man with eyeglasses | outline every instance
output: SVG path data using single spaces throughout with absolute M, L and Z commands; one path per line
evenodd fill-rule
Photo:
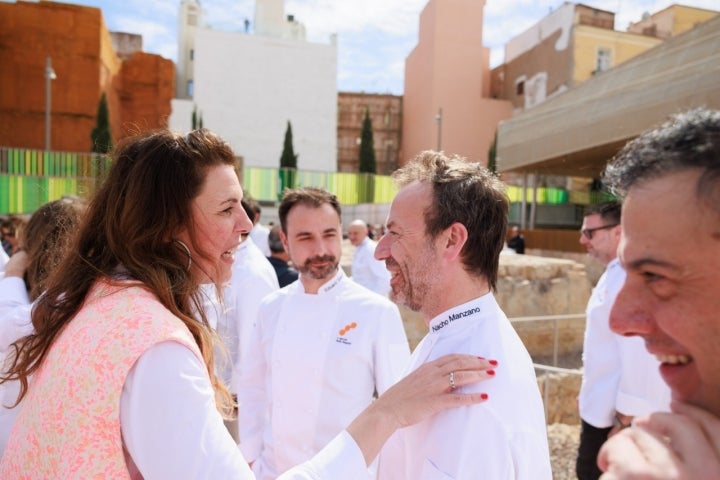
M 579 480 L 598 479 L 601 473 L 597 465 L 597 456 L 600 448 L 609 436 L 630 425 L 633 416 L 646 414 L 656 411 L 669 410 L 670 392 L 658 373 L 658 361 L 645 350 L 643 341 L 637 337 L 627 338 L 611 332 L 609 324 L 609 316 L 612 305 L 627 276 L 616 257 L 621 235 L 621 206 L 616 200 L 587 207 L 581 228 L 580 243 L 586 247 L 589 255 L 599 260 L 606 268 L 593 291 L 586 310 L 586 327 L 583 352 L 583 378 L 579 398 L 579 411 L 582 423 L 580 443 L 576 464 L 576 472 Z

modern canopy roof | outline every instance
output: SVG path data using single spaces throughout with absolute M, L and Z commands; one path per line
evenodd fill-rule
M 678 36 L 670 39 L 624 63 L 500 124 L 498 129 L 497 152 L 497 169 L 502 172 L 524 172 L 589 177 L 598 177 L 611 157 L 629 140 L 661 122 L 671 114 L 695 107 L 720 108 L 720 15 Z

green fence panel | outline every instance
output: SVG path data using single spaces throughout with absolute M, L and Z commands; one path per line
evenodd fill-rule
M 300 171 L 289 169 L 275 169 L 260 167 L 244 167 L 243 172 L 243 187 L 247 193 L 257 200 L 266 201 L 278 201 L 281 197 L 283 189 L 289 187 L 317 186 L 328 190 L 336 195 L 342 204 L 348 205 L 361 203 L 365 194 L 365 202 L 384 203 L 390 203 L 396 192 L 392 179 L 388 176 L 338 172 Z
M 397 193 L 397 189 L 391 177 L 387 176 L 375 176 L 375 192 L 374 203 L 385 204 L 389 204 Z
M 110 167 L 111 160 L 108 156 L 88 153 L 61 152 L 0 147 L 0 214 L 31 213 L 44 203 L 60 198 L 64 195 L 76 195 L 88 198 L 97 187 Z
M 112 162 L 108 156 L 85 152 L 62 152 L 0 147 L 0 213 L 30 213 L 43 203 L 69 194 L 87 197 L 93 192 L 104 178 Z M 260 201 L 273 202 L 278 201 L 285 187 L 317 186 L 324 188 L 337 195 L 342 203 L 348 205 L 370 202 L 386 204 L 391 202 L 397 189 L 389 176 L 339 172 L 327 172 L 257 167 L 244 167 L 243 172 L 243 187 L 248 194 Z M 585 205 L 613 199 L 612 195 L 601 192 L 570 192 L 561 188 L 537 188 L 537 203 L 559 204 L 570 203 Z M 518 186 L 507 186 L 507 196 L 511 203 L 521 202 L 523 189 Z M 534 189 L 526 188 L 526 202 L 532 202 Z
M 47 202 L 47 190 L 44 186 L 44 179 L 39 177 L 26 177 L 25 186 L 25 193 L 23 197 L 24 206 L 23 210 L 28 213 L 35 210 L 44 203 Z
M 335 175 L 333 188 L 332 190 L 338 197 L 341 203 L 346 205 L 357 204 L 359 200 L 358 187 L 358 175 L 350 173 L 339 173 Z
M 250 196 L 260 201 L 277 201 L 279 176 L 278 169 L 266 169 L 254 167 L 245 167 L 243 173 L 243 187 Z
M 7 194 L 0 194 L 0 214 L 6 214 L 10 213 L 10 197 L 9 193 L 10 187 L 10 176 L 5 174 L 0 174 L 0 192 L 7 192 Z
M 14 149 L 10 152 L 11 154 L 11 166 L 9 172 L 15 174 L 19 174 L 19 157 L 18 150 Z

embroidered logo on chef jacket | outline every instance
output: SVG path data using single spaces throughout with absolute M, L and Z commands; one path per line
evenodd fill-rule
M 339 330 L 339 336 L 336 340 L 337 343 L 341 343 L 345 344 L 350 345 L 351 343 L 345 336 L 349 331 L 356 328 L 357 327 L 357 323 L 356 322 L 352 322 L 344 327 L 343 329 Z

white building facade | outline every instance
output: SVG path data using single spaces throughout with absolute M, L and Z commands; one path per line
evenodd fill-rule
M 298 170 L 337 171 L 337 48 L 334 40 L 327 44 L 305 42 L 304 27 L 293 19 L 277 17 L 278 5 L 283 6 L 283 0 L 256 0 L 256 8 L 275 15 L 256 16 L 255 34 L 217 31 L 206 27 L 184 30 L 194 35 L 192 42 L 185 42 L 193 45 L 191 78 L 193 94 L 190 100 L 173 100 L 173 111 L 169 122 L 172 129 L 183 131 L 190 128 L 192 109 L 196 108 L 203 125 L 223 137 L 244 160 L 245 166 L 264 167 L 278 167 L 288 120 L 292 125 L 294 151 L 298 155 Z

